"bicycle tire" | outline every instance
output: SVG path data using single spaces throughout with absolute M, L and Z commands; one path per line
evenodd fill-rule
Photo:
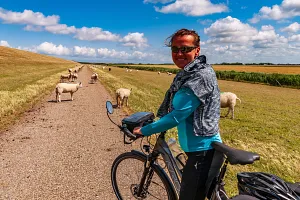
M 143 191 L 144 197 L 138 197 L 133 194 L 138 185 L 141 179 L 143 173 L 144 165 L 146 162 L 146 156 L 141 153 L 128 152 L 120 155 L 114 160 L 111 170 L 111 178 L 112 186 L 116 196 L 117 196 L 118 200 L 137 199 L 141 200 L 142 199 L 153 199 L 172 200 L 176 200 L 177 197 L 171 184 L 170 179 L 166 175 L 162 168 L 155 164 L 153 164 L 149 167 L 154 171 L 154 175 L 153 173 L 154 182 L 152 178 L 147 191 Z M 136 170 L 130 171 L 134 167 L 138 165 L 125 165 L 122 169 L 122 162 L 126 163 L 128 161 L 132 161 L 141 166 L 140 170 Z M 137 175 L 139 173 L 138 177 L 133 181 L 135 182 L 128 181 L 128 177 L 132 175 L 133 176 Z M 120 184 L 123 180 L 125 187 L 120 186 Z M 151 190 L 153 186 L 155 189 Z M 126 191 L 120 191 L 124 189 Z M 120 174 L 118 173 L 120 169 Z M 161 183 L 157 182 L 160 181 Z

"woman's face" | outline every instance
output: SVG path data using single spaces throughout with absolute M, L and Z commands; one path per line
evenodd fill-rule
M 198 57 L 198 55 L 200 51 L 200 47 L 199 46 L 186 53 L 181 52 L 181 50 L 177 52 L 178 53 L 172 51 L 172 58 L 175 65 L 182 69 L 189 63 L 194 60 L 197 55 Z M 187 47 L 195 47 L 194 42 L 194 36 L 190 35 L 185 35 L 181 36 L 178 36 L 173 38 L 172 45 L 172 47 L 178 47 L 176 48 Z

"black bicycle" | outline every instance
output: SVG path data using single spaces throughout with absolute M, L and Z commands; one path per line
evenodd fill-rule
M 162 132 L 157 135 L 156 141 L 152 149 L 150 143 L 142 146 L 142 152 L 134 150 L 119 155 L 114 161 L 111 170 L 111 180 L 113 189 L 116 195 L 119 200 L 136 199 L 147 199 L 176 200 L 179 198 L 181 175 L 182 177 L 182 171 L 176 163 L 175 159 L 177 159 L 184 165 L 178 157 L 174 158 L 165 139 L 166 132 Z M 224 189 L 224 179 L 228 163 L 235 165 L 239 164 L 244 165 L 253 163 L 260 158 L 258 154 L 233 148 L 218 142 L 214 142 L 212 145 L 216 151 L 221 152 L 224 157 L 224 161 L 219 173 L 218 177 L 215 177 L 212 190 L 210 190 L 211 195 L 210 200 L 225 200 L 230 199 L 227 195 Z M 140 124 L 146 125 L 153 122 L 154 118 L 154 114 L 150 112 L 141 112 L 135 113 L 122 120 L 122 124 L 121 126 L 112 121 L 109 115 L 113 113 L 113 106 L 111 102 L 107 100 L 106 105 L 108 117 L 112 123 L 119 127 L 124 134 L 124 143 L 128 145 L 140 137 L 131 133 L 135 127 L 142 125 Z M 235 196 L 233 199 L 239 200 L 241 199 L 245 200 L 246 199 L 252 200 L 256 198 L 247 195 L 247 194 Z M 295 194 L 291 194 L 297 198 L 289 198 L 292 200 L 300 200 Z M 164 162 L 165 167 L 158 163 L 162 159 Z

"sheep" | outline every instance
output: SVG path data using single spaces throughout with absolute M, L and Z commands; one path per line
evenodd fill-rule
M 158 71 L 159 76 L 160 75 L 160 71 Z
M 72 73 L 71 76 L 72 82 L 76 81 L 78 78 L 78 74 L 76 73 Z
M 98 78 L 98 74 L 97 73 L 93 73 L 91 77 L 91 83 L 95 83 L 96 82 Z
M 234 119 L 234 108 L 236 104 L 236 100 L 237 98 L 240 102 L 241 104 L 241 100 L 236 96 L 236 94 L 229 92 L 224 92 L 220 94 L 220 98 L 221 108 L 225 108 L 228 107 L 228 111 L 226 115 L 225 116 L 226 118 L 231 111 L 232 113 L 232 114 L 231 118 Z
M 71 73 L 68 74 L 65 74 L 61 75 L 60 82 L 64 82 L 64 81 L 66 78 L 69 82 L 71 78 Z
M 71 67 L 70 69 L 69 67 L 68 72 L 71 73 L 72 71 Z
M 73 101 L 73 93 L 75 93 L 78 89 L 82 87 L 82 83 L 80 82 L 75 84 L 73 83 L 58 83 L 56 87 L 56 102 L 61 102 L 61 94 L 64 93 L 70 93 L 71 95 L 71 101 Z
M 120 88 L 116 90 L 116 94 L 117 104 L 118 108 L 122 108 L 120 107 L 124 105 L 124 102 L 126 98 L 126 105 L 128 108 L 128 97 L 130 96 L 132 89 L 128 90 L 130 89 L 122 88 Z

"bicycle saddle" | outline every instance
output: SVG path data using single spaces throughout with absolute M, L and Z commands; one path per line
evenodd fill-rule
M 255 161 L 260 159 L 260 157 L 259 155 L 255 153 L 237 149 L 230 147 L 222 143 L 218 142 L 213 142 L 212 144 L 213 148 L 220 152 L 221 152 L 226 155 L 227 159 L 229 162 L 229 163 L 233 165 L 240 164 L 242 165 L 251 164 Z

